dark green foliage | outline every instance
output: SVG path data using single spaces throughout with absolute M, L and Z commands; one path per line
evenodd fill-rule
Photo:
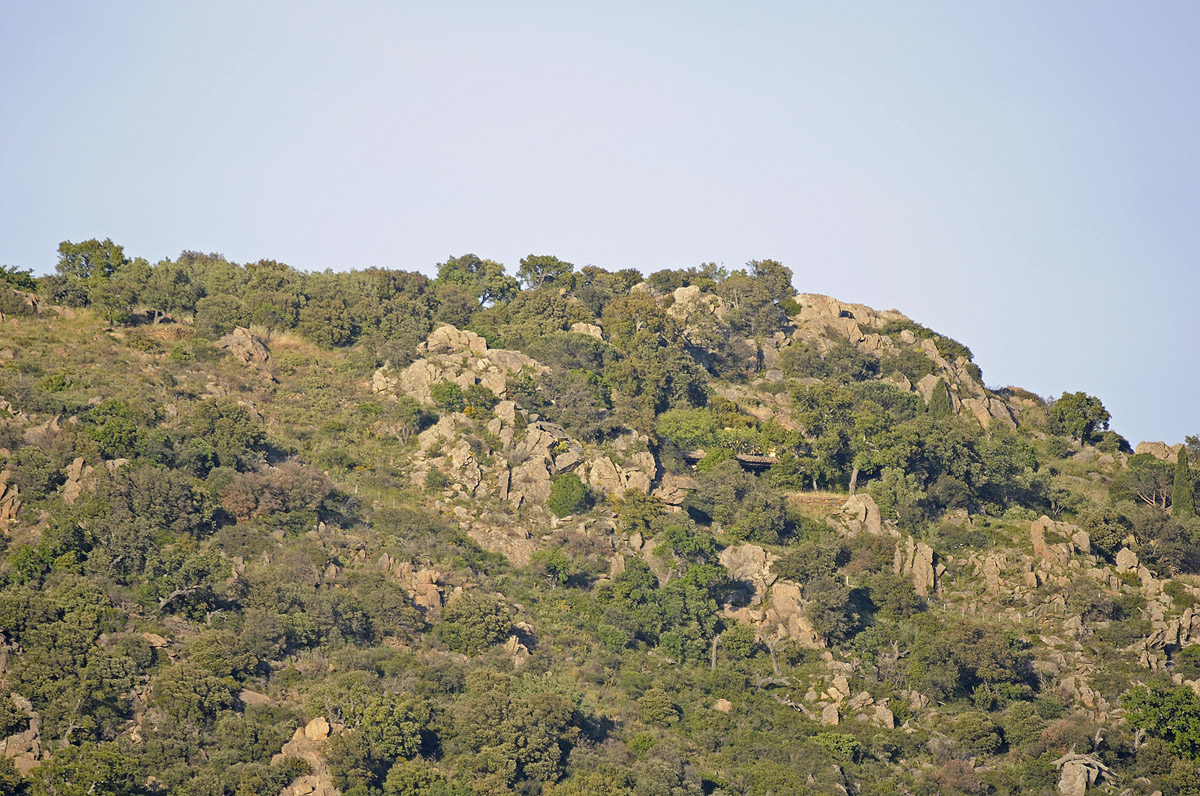
M 1194 760 L 1200 760 L 1200 698 L 1187 686 L 1179 686 L 1169 689 L 1155 682 L 1147 687 L 1135 689 L 1126 694 L 1123 700 L 1131 723 L 1165 742 L 1176 755 Z
M 1114 501 L 1128 501 L 1147 505 L 1165 511 L 1170 505 L 1170 498 L 1173 490 L 1174 468 L 1168 463 L 1160 460 L 1149 454 L 1140 454 L 1128 458 L 1128 466 L 1113 479 L 1110 489 L 1110 494 Z
M 968 712 L 958 717 L 953 728 L 953 736 L 964 753 L 970 755 L 981 755 L 994 754 L 1000 751 L 1004 742 L 1003 730 L 986 714 L 978 712 Z
M 13 289 L 33 293 L 37 293 L 37 283 L 32 274 L 32 269 L 21 269 L 16 266 L 0 265 L 0 282 L 6 283 Z
M 911 579 L 896 575 L 891 572 L 881 572 L 871 577 L 868 582 L 868 591 L 871 602 L 876 608 L 879 616 L 888 619 L 897 620 L 906 619 L 926 609 L 926 601 L 916 594 Z
M 419 760 L 412 761 L 399 761 L 390 768 L 383 785 L 384 796 L 474 796 L 475 791 L 465 784 L 452 782 L 435 770 L 429 763 Z
M 1130 534 L 1129 522 L 1111 507 L 1101 507 L 1084 511 L 1079 518 L 1079 525 L 1088 533 L 1091 546 L 1111 561 L 1123 545 L 1125 538 Z
M 1081 392 L 1065 393 L 1051 404 L 1048 411 L 1051 432 L 1061 434 L 1086 443 L 1090 442 L 1095 431 L 1107 429 L 1110 415 L 1099 399 Z
M 1188 464 L 1188 453 L 1185 448 L 1181 448 L 1178 453 L 1173 477 L 1172 500 L 1172 517 L 1176 519 L 1194 518 L 1196 514 L 1193 486 Z
M 455 382 L 443 381 L 435 384 L 430 388 L 430 393 L 436 407 L 445 412 L 461 412 L 465 405 L 462 387 Z
M 586 509 L 590 501 L 590 495 L 588 489 L 574 473 L 559 473 L 552 479 L 550 493 L 546 505 L 555 516 L 562 517 L 581 512 Z
M 807 539 L 787 550 L 773 566 L 773 571 L 781 577 L 805 584 L 817 578 L 825 578 L 834 574 L 845 555 L 844 549 L 834 538 L 820 538 L 818 539 Z
M 673 704 L 669 695 L 662 688 L 651 688 L 637 700 L 638 716 L 641 721 L 652 725 L 669 726 L 679 722 L 680 712 L 677 706 Z
M 551 255 L 536 255 L 530 254 L 520 260 L 520 264 L 517 275 L 518 280 L 522 282 L 527 290 L 536 290 L 550 284 L 562 282 L 570 276 L 574 269 L 573 264 L 561 260 Z
M 572 565 L 569 557 L 560 548 L 552 548 L 536 551 L 531 557 L 531 566 L 542 574 L 549 582 L 564 586 L 570 579 L 572 572 Z
M 937 699 L 951 698 L 967 694 L 980 685 L 1021 684 L 1030 678 L 1030 659 L 1022 644 L 1014 638 L 980 626 L 960 623 L 949 629 L 942 628 L 921 634 L 911 648 L 908 665 L 909 681 L 919 690 Z
M 218 294 L 198 299 L 195 308 L 195 325 L 198 333 L 214 340 L 229 333 L 237 326 L 248 327 L 250 323 L 250 312 L 242 301 L 234 295 Z
M 108 458 L 127 457 L 133 455 L 139 438 L 139 429 L 141 418 L 137 417 L 127 402 L 116 399 L 108 399 L 89 409 L 83 416 L 86 422 L 85 431 L 98 443 L 101 453 Z
M 30 446 L 16 450 L 9 461 L 9 467 L 13 470 L 12 480 L 19 488 L 23 497 L 29 500 L 37 500 L 50 494 L 62 480 L 62 474 L 51 459 L 40 448 Z
M 827 348 L 823 352 L 805 341 L 797 341 L 784 350 L 781 361 L 786 374 L 793 378 L 809 378 L 832 379 L 839 382 L 856 382 L 874 378 L 880 373 L 880 361 L 862 353 L 844 339 L 830 340 Z
M 242 470 L 254 468 L 266 446 L 266 435 L 259 420 L 255 419 L 246 407 L 232 400 L 220 399 L 201 403 L 193 413 L 189 427 L 190 434 L 211 448 L 220 467 L 235 467 Z
M 112 277 L 123 266 L 129 262 L 124 253 L 123 247 L 107 238 L 103 241 L 92 239 L 76 244 L 69 241 L 62 241 L 58 248 L 58 260 L 56 270 L 59 275 L 81 280 Z
M 830 642 L 842 641 L 852 635 L 858 624 L 859 617 L 851 598 L 851 590 L 836 578 L 825 576 L 818 576 L 809 580 L 803 593 L 807 602 L 805 611 L 809 621 L 816 632 Z
M 27 301 L 25 296 L 21 295 L 9 282 L 0 279 L 0 314 L 7 316 L 30 316 L 34 314 L 33 308 Z
M 480 305 L 489 306 L 495 303 L 508 301 L 518 293 L 518 285 L 515 279 L 505 274 L 504 266 L 497 262 L 480 258 L 472 253 L 457 257 L 448 258 L 446 262 L 438 264 L 438 282 L 460 285 L 468 289 Z
M 449 602 L 442 611 L 442 622 L 436 627 L 440 637 L 451 650 L 470 655 L 478 654 L 491 645 L 504 641 L 512 631 L 512 621 L 503 605 L 495 597 L 474 592 L 467 592 Z
M 943 419 L 953 415 L 953 408 L 949 391 L 945 381 L 940 376 L 930 396 L 927 409 L 930 416 L 937 419 Z
M 1012 593 L 1031 520 L 1043 513 L 1086 529 L 1099 556 L 1131 546 L 1171 600 L 1168 622 L 1197 601 L 1176 573 L 1200 571 L 1200 526 L 1181 513 L 1179 461 L 1089 454 L 1033 395 L 1008 388 L 994 394 L 1020 409 L 1015 432 L 950 412 L 956 383 L 938 383 L 940 409 L 878 377 L 902 372 L 914 383 L 936 368 L 923 349 L 904 343 L 878 361 L 841 339 L 784 345 L 789 373 L 807 382 L 759 380 L 754 350 L 799 309 L 786 268 L 764 260 L 732 273 L 715 265 L 656 272 L 635 292 L 642 275 L 527 257 L 524 292 L 497 264 L 467 256 L 444 264 L 438 279 L 383 269 L 307 275 L 271 260 L 240 267 L 220 256 L 187 252 L 153 266 L 129 257 L 89 275 L 42 278 L 38 298 L 94 305 L 63 322 L 50 313 L 9 318 L 0 368 L 3 464 L 23 506 L 0 539 L 0 622 L 7 653 L 0 736 L 25 730 L 30 719 L 8 690 L 30 699 L 52 758 L 24 780 L 0 762 L 0 791 L 275 796 L 306 767 L 298 761 L 269 762 L 300 726 L 321 715 L 335 727 L 320 749 L 346 795 L 503 793 L 723 794 L 776 793 L 1052 793 L 1059 774 L 1052 761 L 1072 747 L 1106 761 L 1124 786 L 1188 794 L 1199 776 L 1185 740 L 1192 703 L 1130 698 L 1149 731 L 1135 749 L 1136 725 L 1107 727 L 1101 739 L 1065 683 L 1033 677 L 1031 661 L 1047 654 L 1046 618 L 1080 618 L 1066 670 L 1109 702 L 1147 675 L 1133 647 L 1150 633 L 1148 594 L 1133 576 L 1092 577 L 1087 557 L 1045 563 L 1046 583 Z M 505 393 L 520 409 L 499 434 L 490 414 L 500 397 L 469 381 L 438 386 L 439 411 L 461 411 L 457 439 L 416 448 L 413 438 L 437 418 L 413 398 L 373 392 L 370 373 L 383 362 L 402 369 L 439 321 L 479 332 L 493 348 L 520 346 L 548 370 L 509 375 Z M 535 413 L 582 443 L 583 468 L 649 451 L 659 468 L 653 489 L 683 509 L 640 491 L 597 498 L 575 521 L 547 523 L 545 507 L 499 499 L 496 474 L 519 461 L 525 425 Z M 884 521 L 935 547 L 945 568 L 928 600 L 893 565 L 897 536 L 847 531 L 837 510 L 851 486 L 876 498 Z M 852 692 L 887 702 L 902 732 L 856 721 L 844 701 L 842 727 L 819 727 L 813 716 L 841 661 Z M 271 345 L 271 378 L 217 353 L 211 341 L 235 318 L 270 336 L 293 329 L 318 347 L 281 335 Z M 789 582 L 799 583 L 803 616 L 830 648 L 809 651 L 779 632 Z M 729 315 L 675 317 L 672 291 L 688 285 L 724 302 Z M 470 450 L 483 476 L 473 494 L 447 489 L 450 450 Z M 1200 673 L 1195 645 L 1167 646 L 1161 680 Z M 747 569 L 737 581 L 721 563 L 758 559 L 742 542 L 761 544 L 776 581 Z M 900 323 L 949 360 L 970 351 L 917 325 Z M 78 457 L 90 468 L 71 506 L 60 499 L 66 469 Z M 1095 425 L 1086 439 L 1100 453 L 1128 453 L 1124 439 Z M 527 568 L 480 548 L 509 535 Z M 985 590 L 981 570 L 990 555 L 1001 563 L 1003 588 Z M 565 331 L 575 320 L 601 326 L 604 339 Z M 123 317 L 145 325 L 115 335 L 102 327 Z M 569 497 L 587 491 L 564 475 L 555 486 Z M 774 457 L 764 472 L 740 454 Z M 694 471 L 686 451 L 708 451 Z

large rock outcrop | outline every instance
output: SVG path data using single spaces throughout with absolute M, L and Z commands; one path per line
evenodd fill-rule
M 238 326 L 232 332 L 220 338 L 214 343 L 214 347 L 224 350 L 237 359 L 247 364 L 265 366 L 270 357 L 269 350 L 265 344 L 251 333 L 248 329 Z
M 897 545 L 894 556 L 894 574 L 912 577 L 915 592 L 922 597 L 928 596 L 937 590 L 938 582 L 937 577 L 946 570 L 940 563 L 935 566 L 933 549 L 924 542 L 917 542 L 911 535 L 901 544 Z
M 749 544 L 738 544 L 724 549 L 719 556 L 720 562 L 742 586 L 725 608 L 726 615 L 755 626 L 760 636 L 769 642 L 790 641 L 806 648 L 825 647 L 825 642 L 816 632 L 805 615 L 802 588 L 795 582 L 779 578 L 771 569 L 777 557 L 760 546 Z
M 281 792 L 279 796 L 339 796 L 340 792 L 334 785 L 324 756 L 330 735 L 342 731 L 339 725 L 332 725 L 323 716 L 312 720 L 305 726 L 297 729 L 292 737 L 272 759 L 272 763 L 276 764 L 286 758 L 296 758 L 307 762 L 311 768 L 310 773 L 297 778 Z
M 480 384 L 503 398 L 507 392 L 508 378 L 523 372 L 536 376 L 546 372 L 547 368 L 521 352 L 502 349 L 489 349 L 484 338 L 472 332 L 446 325 L 434 330 L 426 341 L 416 346 L 419 359 L 398 373 L 388 365 L 378 368 L 372 378 L 372 387 L 376 393 L 395 395 L 400 394 L 407 395 L 425 403 L 432 403 L 431 387 L 445 381 L 453 382 L 464 388 Z
M 890 321 L 910 321 L 907 317 L 895 310 L 878 311 L 864 305 L 847 303 L 819 294 L 801 294 L 795 298 L 801 310 L 790 318 L 797 327 L 791 339 L 805 342 L 823 354 L 837 344 L 848 343 L 865 355 L 880 357 L 896 353 L 904 348 L 917 350 L 930 359 L 933 373 L 924 377 L 915 385 L 899 374 L 882 374 L 886 380 L 902 389 L 918 392 L 928 404 L 934 387 L 940 378 L 948 386 L 954 411 L 974 418 L 986 428 L 993 422 L 999 422 L 1011 428 L 1016 427 L 1016 415 L 1004 401 L 987 390 L 979 378 L 977 370 L 965 356 L 958 356 L 952 361 L 942 356 L 933 338 L 919 338 L 908 328 L 894 336 L 881 334 L 878 330 Z

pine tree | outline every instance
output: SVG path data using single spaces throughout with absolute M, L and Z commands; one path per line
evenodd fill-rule
M 1187 450 L 1181 446 L 1177 456 L 1172 494 L 1172 516 L 1177 519 L 1196 516 L 1196 511 L 1193 494 L 1193 487 L 1189 471 Z
M 953 413 L 953 406 L 948 387 L 944 379 L 939 378 L 933 389 L 928 406 L 928 411 L 931 416 L 937 418 L 941 418 L 950 417 Z

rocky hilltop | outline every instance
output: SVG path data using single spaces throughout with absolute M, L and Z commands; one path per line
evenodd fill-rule
M 83 279 L 72 270 L 0 290 L 0 790 L 11 793 L 230 794 L 830 794 L 1193 794 L 1200 779 L 1200 440 L 1130 443 L 1112 429 L 1101 399 L 1078 391 L 1048 400 L 1015 387 L 988 387 L 968 347 L 901 314 L 794 290 L 791 271 L 770 260 L 731 272 L 711 264 L 642 276 L 532 256 L 522 263 L 523 290 L 498 264 L 469 254 L 440 264 L 438 279 L 390 270 L 305 275 L 270 260 L 244 266 L 195 252 L 149 267 L 95 241 L 87 257 L 116 257 L 110 276 Z

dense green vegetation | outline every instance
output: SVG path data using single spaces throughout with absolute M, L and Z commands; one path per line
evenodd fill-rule
M 1200 767 L 1200 629 L 1182 628 L 1200 602 L 1200 441 L 1193 437 L 1167 457 L 1130 451 L 1098 398 L 1076 392 L 1048 402 L 1019 390 L 988 391 L 967 347 L 910 320 L 842 308 L 821 316 L 819 298 L 795 294 L 791 270 L 768 259 L 731 272 L 712 264 L 640 276 L 530 254 L 511 277 L 501 264 L 469 254 L 438 264 L 436 278 L 385 269 L 305 274 L 271 260 L 242 265 L 194 251 L 151 265 L 109 240 L 62 244 L 54 276 L 0 268 L 0 630 L 0 738 L 14 738 L 0 762 L 0 793 L 276 795 L 300 776 L 347 794 L 615 794 L 1054 793 L 1063 754 L 1085 755 L 1133 794 L 1196 794 Z M 504 389 L 462 379 L 472 356 L 418 397 L 372 387 L 375 372 L 392 374 L 433 353 L 420 345 L 443 323 L 478 334 L 490 348 L 522 352 L 542 368 L 508 372 Z M 270 349 L 269 362 L 245 362 L 215 345 L 236 327 L 249 327 Z M 556 432 L 541 487 L 517 482 L 531 455 L 522 442 Z M 540 501 L 516 501 L 461 481 L 477 465 L 482 484 L 499 468 L 509 489 L 545 487 Z M 836 511 L 851 493 L 868 496 L 880 528 Z M 800 597 L 781 626 L 757 602 L 768 587 L 777 614 L 789 587 Z M 761 588 L 737 562 L 761 553 L 772 564 Z M 925 547 L 933 564 L 926 584 L 905 551 Z M 654 475 L 639 488 L 635 464 L 650 458 Z

